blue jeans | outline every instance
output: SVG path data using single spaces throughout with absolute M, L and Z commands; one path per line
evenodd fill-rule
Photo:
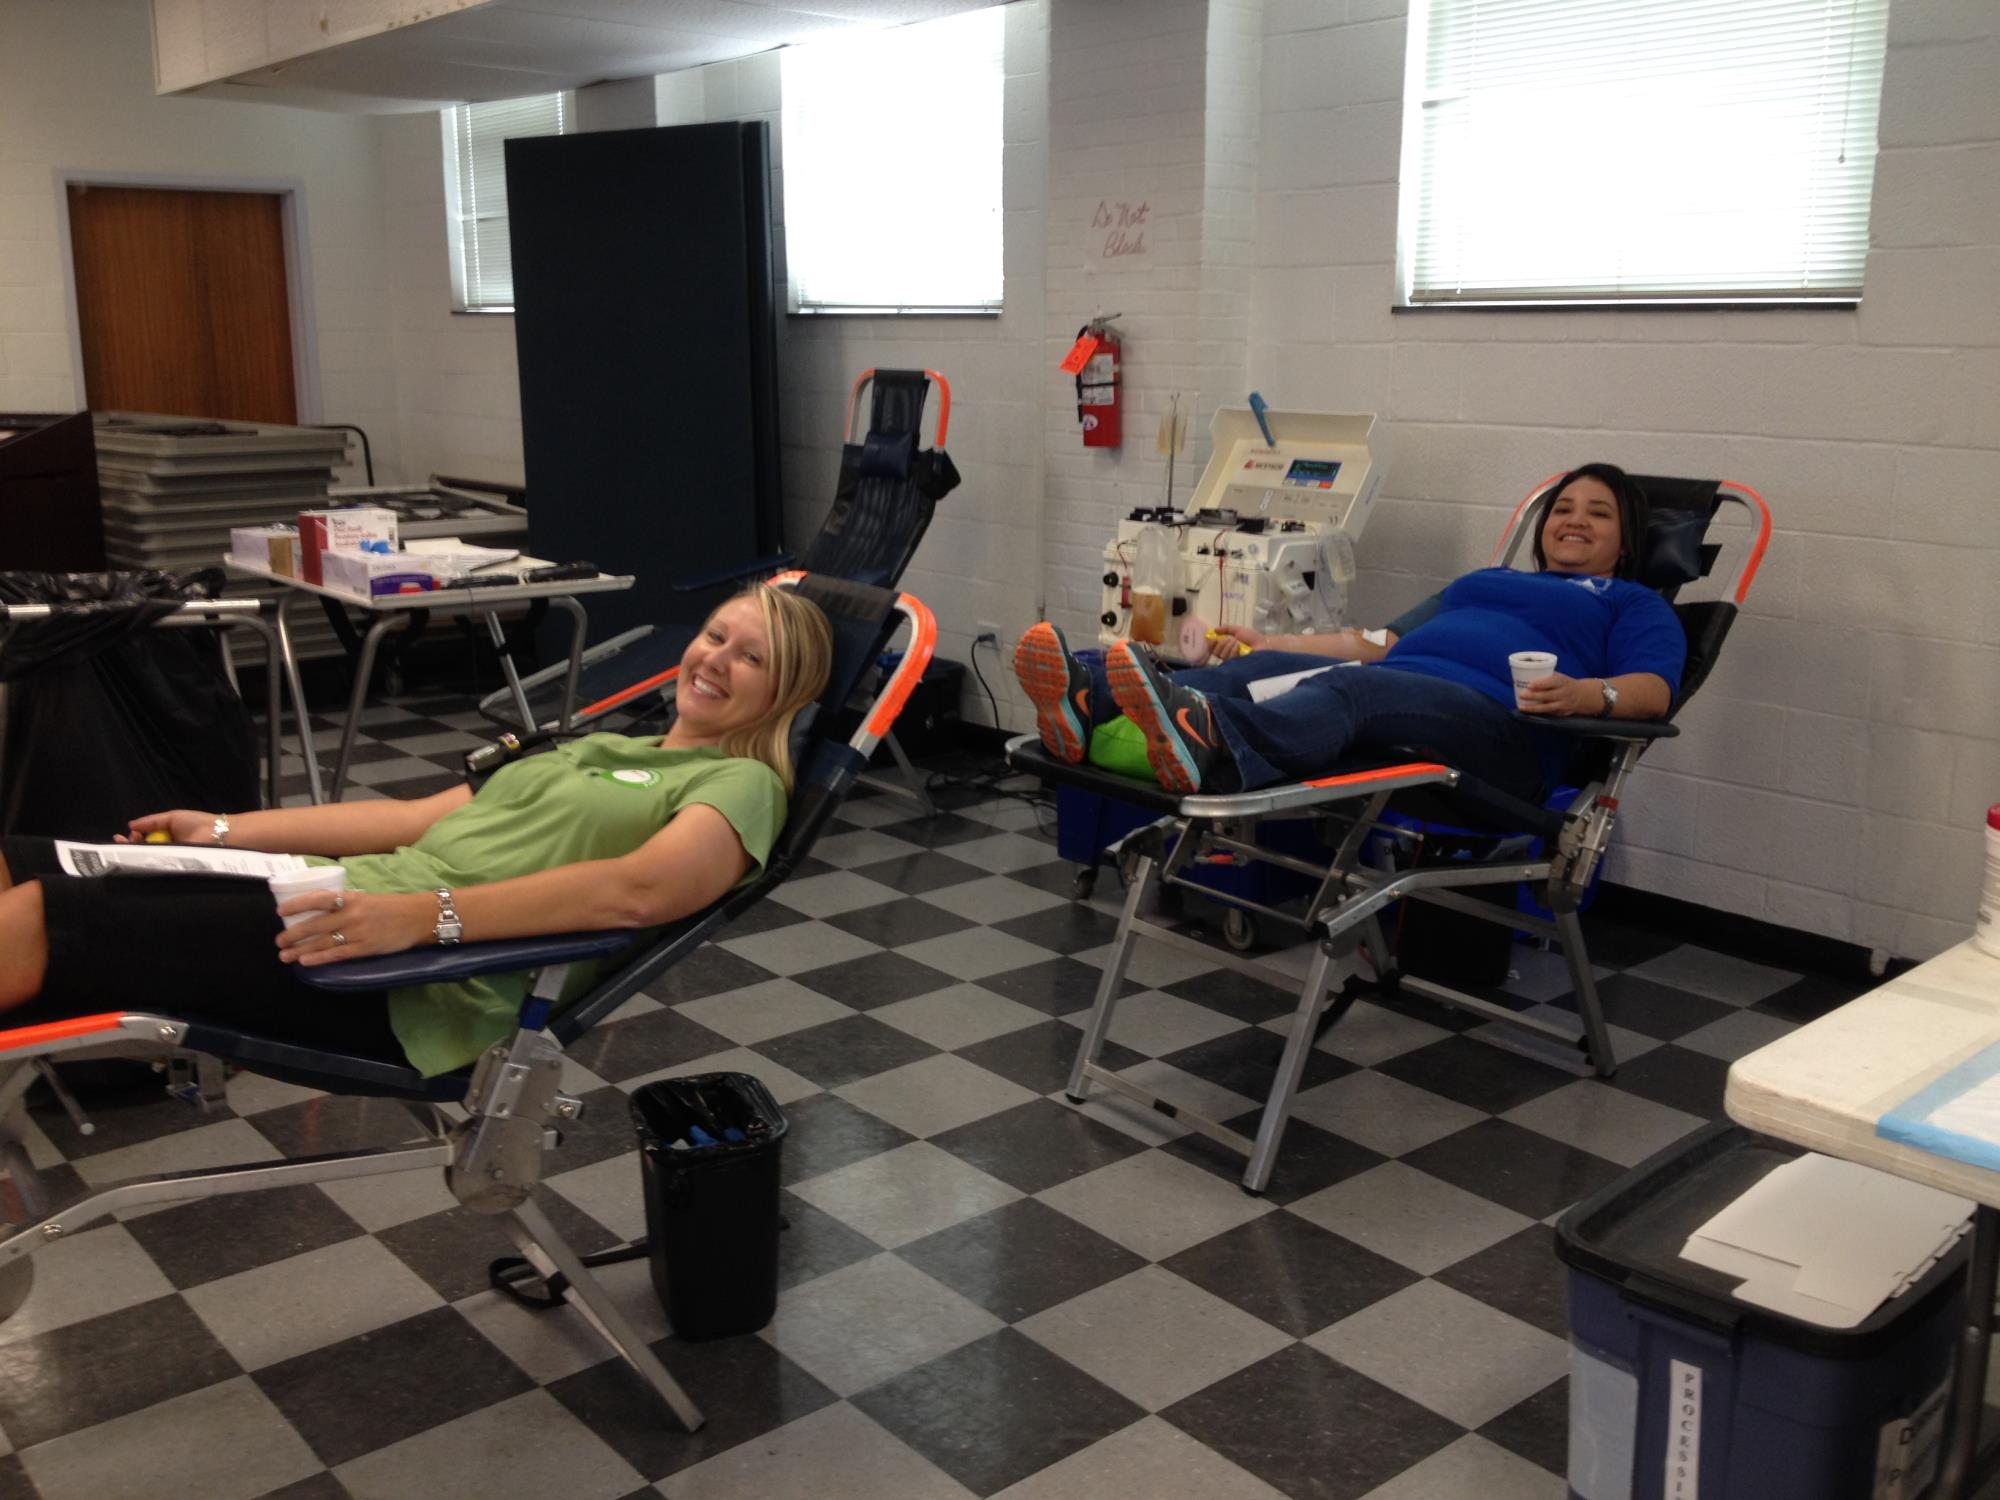
M 1204 693 L 1233 761 L 1240 789 L 1247 790 L 1326 774 L 1349 750 L 1413 749 L 1527 800 L 1540 801 L 1552 776 L 1551 756 L 1558 750 L 1541 734 L 1513 719 L 1511 709 L 1462 684 L 1383 666 L 1336 666 L 1261 704 L 1251 698 L 1248 685 L 1260 679 L 1327 666 L 1327 657 L 1304 654 L 1261 651 L 1214 666 L 1175 672 L 1171 680 Z M 1093 662 L 1092 726 L 1119 716 L 1101 662 Z

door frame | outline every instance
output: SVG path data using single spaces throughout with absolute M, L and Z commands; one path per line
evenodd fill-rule
M 296 178 L 242 178 L 59 167 L 54 170 L 58 245 L 62 268 L 66 318 L 77 410 L 88 406 L 69 207 L 68 189 L 72 186 L 257 193 L 278 196 L 280 203 L 294 376 L 296 421 L 303 426 L 324 421 L 315 331 L 312 318 L 311 275 L 303 181 Z

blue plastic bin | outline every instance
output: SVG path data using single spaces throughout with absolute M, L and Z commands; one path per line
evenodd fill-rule
M 1568 1267 L 1571 1341 L 1569 1493 L 1573 1500 L 1860 1500 L 1877 1494 L 1878 1469 L 1935 1464 L 1956 1340 L 1965 1318 L 1966 1237 L 1906 1291 L 1852 1329 L 1829 1329 L 1735 1300 L 1736 1280 L 1679 1258 L 1688 1235 L 1774 1168 L 1802 1153 L 1721 1121 L 1656 1155 L 1567 1213 L 1558 1225 L 1557 1252 Z M 1914 1497 L 1923 1492 L 1913 1485 L 1885 1492 Z

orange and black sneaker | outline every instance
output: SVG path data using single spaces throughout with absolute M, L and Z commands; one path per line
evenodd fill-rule
M 1144 651 L 1123 640 L 1107 650 L 1106 667 L 1111 690 L 1118 707 L 1142 732 L 1150 765 L 1162 786 L 1180 795 L 1197 792 L 1218 761 L 1228 757 L 1207 700 L 1198 690 L 1175 684 Z
M 1014 656 L 1014 672 L 1024 692 L 1035 708 L 1041 741 L 1047 751 L 1058 760 L 1074 764 L 1084 760 L 1092 723 L 1090 674 L 1069 651 L 1061 630 L 1045 620 L 1029 628 L 1018 642 Z

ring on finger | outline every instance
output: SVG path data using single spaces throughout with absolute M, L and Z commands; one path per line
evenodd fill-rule
M 336 946 L 344 946 L 348 941 L 344 933 L 339 931 L 336 931 L 331 934 L 332 943 Z
M 337 911 L 343 910 L 345 904 L 343 892 L 335 892 L 333 899 L 332 910 Z

